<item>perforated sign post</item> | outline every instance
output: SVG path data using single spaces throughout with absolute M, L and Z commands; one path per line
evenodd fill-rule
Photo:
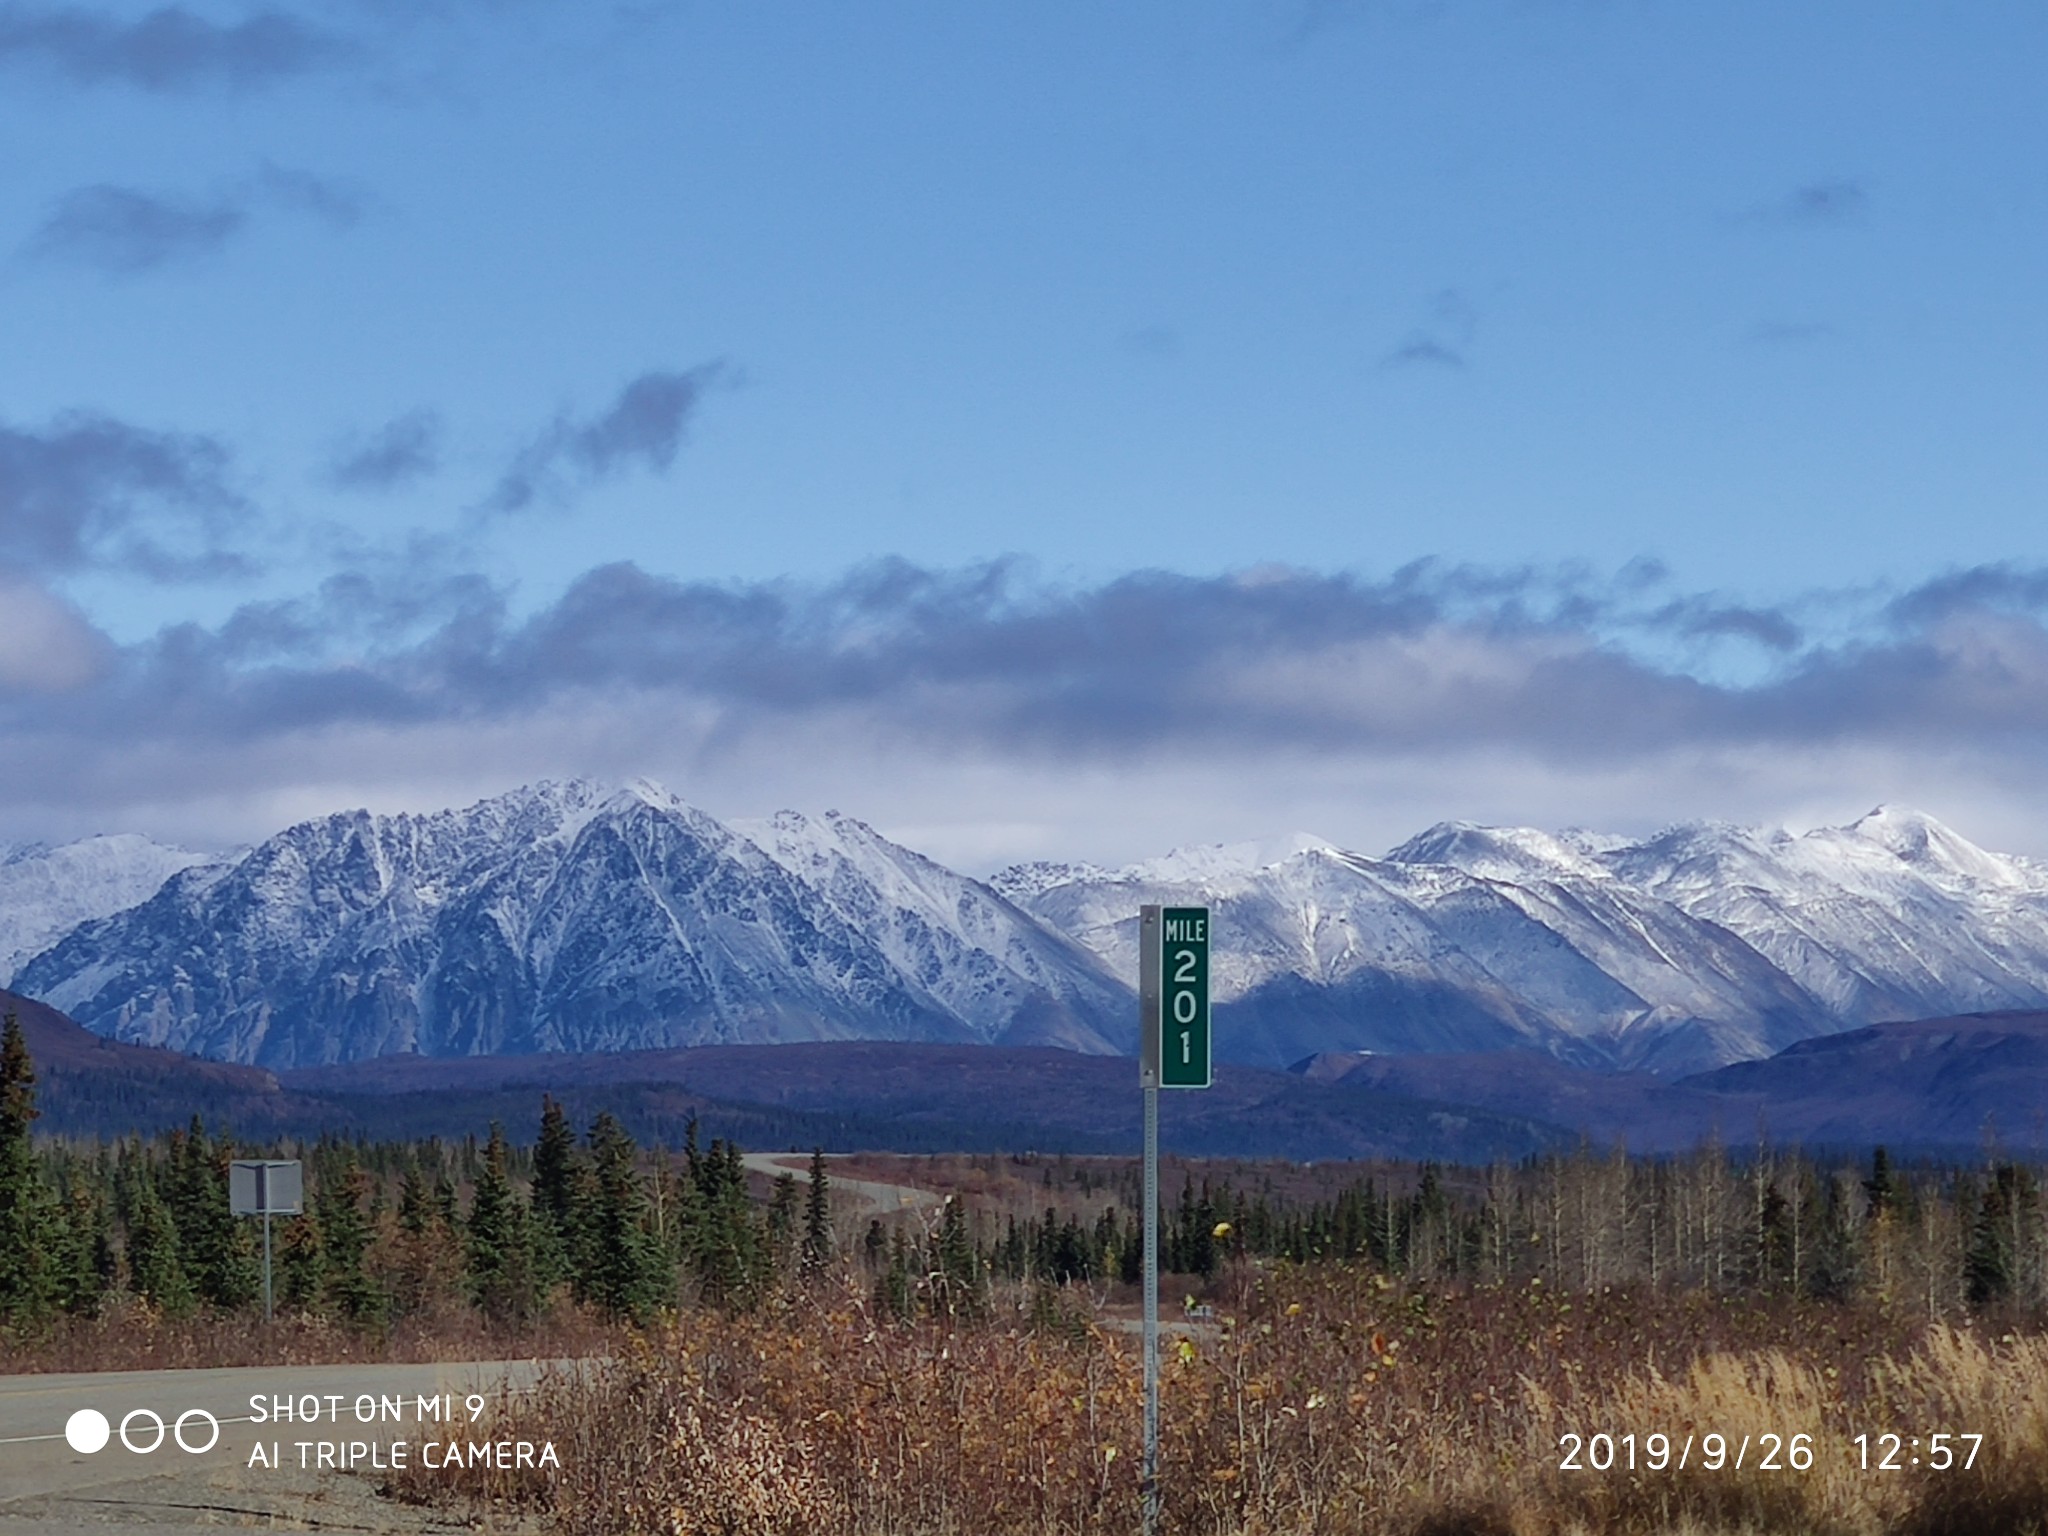
M 1143 1527 L 1147 1536 L 1156 1532 L 1159 1512 L 1158 1461 L 1159 1380 L 1158 1309 L 1158 1093 L 1161 1088 L 1206 1089 L 1212 1082 L 1209 990 L 1211 923 L 1207 907 L 1166 907 L 1146 904 L 1140 911 L 1141 1086 L 1144 1100 L 1143 1256 L 1144 1280 L 1143 1348 L 1145 1384 L 1144 1443 L 1142 1475 Z
M 272 1319 L 272 1274 L 271 1219 L 272 1215 L 297 1215 L 303 1210 L 302 1163 L 298 1160 L 234 1160 L 229 1167 L 229 1188 L 231 1211 L 235 1214 L 260 1215 L 263 1219 L 264 1292 L 266 1324 Z

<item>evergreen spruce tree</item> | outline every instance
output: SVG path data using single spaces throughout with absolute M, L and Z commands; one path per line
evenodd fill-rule
M 1193 1193 L 1191 1180 L 1185 1180 L 1176 1209 L 1170 1212 L 1162 1208 L 1159 1218 L 1159 1268 L 1162 1273 L 1186 1273 L 1183 1255 L 1189 1245 L 1193 1221 Z
M 1833 1174 L 1827 1183 L 1812 1264 L 1805 1277 L 1805 1292 L 1822 1300 L 1845 1301 L 1853 1299 L 1863 1285 L 1865 1261 L 1864 1228 L 1856 1213 L 1857 1185 L 1853 1171 Z
M 870 1272 L 878 1272 L 886 1265 L 888 1250 L 888 1234 L 879 1218 L 871 1218 L 862 1242 L 863 1266 Z
M 172 1317 L 191 1311 L 197 1297 L 184 1264 L 176 1225 L 151 1176 L 135 1179 L 126 1220 L 129 1289 Z
M 561 1105 L 550 1096 L 544 1095 L 541 1121 L 533 1156 L 532 1203 L 535 1215 L 565 1229 L 570 1224 L 572 1193 L 571 1172 L 577 1156 L 576 1136 Z
M 468 1285 L 476 1305 L 491 1322 L 518 1324 L 533 1316 L 538 1304 L 528 1212 L 512 1188 L 508 1172 L 509 1154 L 501 1125 L 493 1123 L 477 1176 L 467 1228 Z
M 321 1304 L 324 1276 L 324 1262 L 317 1224 L 306 1215 L 288 1218 L 273 1230 L 274 1299 L 279 1310 L 310 1312 L 318 1310 Z
M 34 1104 L 35 1073 L 23 1032 L 15 1015 L 9 1012 L 0 1028 L 0 1326 L 27 1326 L 42 1322 L 52 1304 L 57 1283 L 49 1261 L 54 1214 L 32 1142 L 30 1126 L 39 1113 Z
M 1215 1238 L 1216 1212 L 1206 1178 L 1199 1197 L 1190 1206 L 1186 1185 L 1183 1193 L 1184 1230 L 1179 1258 L 1181 1272 L 1210 1277 L 1216 1272 L 1218 1257 Z
M 1142 1281 L 1144 1252 L 1142 1225 L 1142 1210 L 1134 1217 L 1132 1238 L 1123 1246 L 1119 1256 L 1118 1279 L 1126 1284 L 1137 1284 Z
M 186 1132 L 174 1132 L 161 1175 L 163 1199 L 179 1232 L 180 1251 L 198 1300 L 226 1311 L 242 1307 L 260 1295 L 260 1265 L 248 1224 L 233 1216 L 228 1195 L 228 1168 L 233 1146 L 224 1138 L 210 1142 L 197 1115 Z
M 440 1221 L 446 1229 L 452 1232 L 458 1228 L 461 1220 L 458 1195 L 455 1184 L 444 1168 L 436 1177 L 433 1190 L 433 1199 Z
M 579 1212 L 587 1212 L 592 1190 L 578 1151 L 576 1135 L 559 1102 L 544 1094 L 541 1121 L 533 1157 L 531 1216 L 536 1276 L 542 1291 L 579 1274 L 585 1257 L 577 1224 Z
M 435 1214 L 427 1184 L 417 1162 L 408 1164 L 401 1178 L 398 1220 L 401 1230 L 415 1238 L 425 1237 L 435 1221 Z
M 372 1181 L 360 1166 L 352 1147 L 327 1168 L 315 1188 L 311 1207 L 324 1259 L 324 1295 L 337 1314 L 353 1324 L 381 1322 L 388 1309 L 388 1297 L 372 1277 L 366 1263 L 374 1225 L 366 1209 Z
M 701 1192 L 705 1189 L 706 1179 L 705 1159 L 700 1147 L 698 1118 L 693 1114 L 687 1121 L 684 1145 L 684 1177 Z
M 606 1112 L 596 1119 L 588 1138 L 596 1198 L 590 1214 L 588 1268 L 580 1273 L 582 1296 L 612 1314 L 643 1322 L 671 1298 L 672 1273 L 649 1228 L 646 1192 L 636 1168 L 636 1146 L 616 1119 Z
M 1107 1275 L 1116 1273 L 1120 1268 L 1120 1231 L 1115 1206 L 1106 1206 L 1095 1224 L 1092 1239 L 1093 1273 Z
M 758 1300 L 765 1285 L 764 1247 L 747 1198 L 744 1167 L 737 1145 L 715 1139 L 709 1151 L 697 1159 L 701 1213 L 695 1262 L 702 1298 L 713 1305 L 736 1309 L 750 1306 Z
M 816 1148 L 811 1158 L 805 1213 L 800 1272 L 804 1279 L 816 1278 L 830 1266 L 835 1250 L 828 1180 L 824 1155 L 821 1148 Z
M 962 1203 L 956 1198 L 948 1195 L 935 1241 L 930 1270 L 936 1285 L 935 1308 L 957 1316 L 979 1316 L 984 1309 L 984 1287 L 979 1255 L 969 1231 Z
M 1792 1209 L 1776 1178 L 1763 1184 L 1756 1209 L 1755 1230 L 1750 1234 L 1745 1259 L 1745 1279 L 1756 1289 L 1767 1292 L 1783 1289 L 1790 1268 Z
M 909 1322 L 915 1315 L 915 1288 L 911 1272 L 909 1244 L 902 1228 L 897 1226 L 890 1238 L 888 1262 L 876 1281 L 873 1298 L 876 1311 L 883 1316 L 896 1322 Z
M 95 1316 L 116 1272 L 107 1203 L 99 1184 L 77 1169 L 67 1178 L 52 1256 L 55 1304 L 69 1314 Z
M 417 1160 L 407 1164 L 402 1179 L 396 1226 L 389 1262 L 393 1308 L 399 1316 L 433 1308 L 462 1287 L 462 1264 L 453 1228 L 444 1217 L 442 1207 Z
M 1895 1180 L 1887 1148 L 1880 1144 L 1874 1149 L 1871 1175 L 1863 1184 L 1868 1203 L 1868 1218 L 1873 1221 L 1879 1220 L 1891 1211 L 1897 1193 Z
M 1968 1299 L 1972 1307 L 1983 1307 L 2006 1300 L 2014 1294 L 2023 1272 L 2029 1237 L 2038 1229 L 2037 1200 L 2032 1176 L 2017 1164 L 2003 1163 L 1996 1166 L 1976 1208 L 1966 1257 L 1965 1276 Z

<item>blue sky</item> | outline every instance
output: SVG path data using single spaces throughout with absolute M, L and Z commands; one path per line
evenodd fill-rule
M 2048 430 L 2046 14 L 2032 4 L 1383 3 L 825 6 L 334 0 L 301 6 L 0 5 L 0 622 L 0 838 L 126 827 L 219 842 L 335 805 L 432 806 L 546 773 L 651 774 L 722 813 L 835 804 L 967 865 L 1062 851 L 1107 858 L 1303 825 L 1371 848 L 1439 817 L 1645 827 L 1702 814 L 1799 823 L 1907 798 L 1988 841 L 2048 854 L 2034 799 L 2048 714 Z

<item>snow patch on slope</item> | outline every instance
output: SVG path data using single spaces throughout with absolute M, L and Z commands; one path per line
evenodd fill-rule
M 0 987 L 10 982 L 22 964 L 83 922 L 111 915 L 150 898 L 172 874 L 210 861 L 215 856 L 163 844 L 135 834 L 99 835 L 55 847 L 39 845 L 0 847 Z

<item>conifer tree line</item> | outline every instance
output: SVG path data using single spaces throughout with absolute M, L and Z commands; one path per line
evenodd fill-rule
M 1939 1316 L 1995 1306 L 2048 1312 L 2048 1197 L 2034 1168 L 1992 1156 L 1982 1168 L 1897 1167 L 1883 1146 L 1854 1166 L 1764 1146 L 1738 1156 L 1711 1144 L 1683 1157 L 1648 1160 L 1590 1150 L 1457 1171 L 1425 1163 L 1356 1181 L 1327 1201 L 1287 1202 L 1222 1181 L 1183 1179 L 1177 1198 L 1161 1197 L 1160 1250 L 1163 1271 L 1208 1277 L 1233 1258 L 1359 1261 L 1411 1278 L 1543 1283 L 1569 1292 L 1637 1285 L 1846 1300 L 1880 1298 Z M 1071 1208 L 1006 1222 L 988 1243 L 988 1265 L 997 1277 L 1054 1283 L 1140 1277 L 1139 1176 L 1131 1169 L 1110 1184 L 1116 1197 L 1091 1220 Z
M 226 1167 L 235 1156 L 298 1155 L 305 1161 L 307 1212 L 274 1226 L 278 1310 L 370 1329 L 429 1314 L 469 1311 L 494 1325 L 522 1326 L 567 1303 L 637 1322 L 683 1304 L 743 1310 L 815 1280 L 841 1263 L 825 1157 L 814 1152 L 806 1181 L 784 1174 L 764 1202 L 750 1196 L 740 1148 L 727 1138 L 644 1155 L 616 1118 L 601 1113 L 581 1133 L 548 1097 L 531 1146 L 514 1146 L 497 1125 L 484 1140 L 359 1143 L 331 1137 L 297 1149 L 244 1146 L 200 1123 L 144 1141 L 35 1144 L 34 1065 L 12 1020 L 0 1042 L 0 1330 L 28 1333 L 63 1316 L 89 1316 L 124 1295 L 170 1317 L 260 1310 L 258 1224 L 229 1214 Z M 1893 1302 L 1939 1316 L 1986 1308 L 2048 1309 L 2048 1202 L 2032 1167 L 1993 1157 L 1977 1168 L 1897 1167 L 1881 1148 L 1854 1167 L 1763 1147 L 1737 1157 L 1715 1146 L 1662 1161 L 1581 1152 L 1477 1169 L 1389 1166 L 1324 1200 L 1301 1201 L 1190 1174 L 1161 1199 L 1161 1264 L 1167 1273 L 1203 1277 L 1246 1261 L 1356 1261 L 1420 1280 L 1529 1281 L 1574 1292 L 1633 1285 Z M 923 1220 L 870 1220 L 853 1253 L 882 1316 L 982 1315 L 1004 1283 L 1041 1290 L 1139 1280 L 1141 1245 L 1136 1168 L 1080 1165 L 1040 1213 L 999 1219 L 949 1198 Z
M 35 1144 L 34 1068 L 20 1029 L 10 1017 L 0 1043 L 0 1329 L 26 1335 L 64 1316 L 91 1316 L 124 1295 L 169 1317 L 261 1311 L 260 1225 L 230 1213 L 227 1170 L 234 1157 L 296 1155 L 305 1163 L 306 1212 L 273 1223 L 275 1301 L 280 1312 L 372 1328 L 423 1314 L 470 1308 L 491 1324 L 519 1326 L 568 1301 L 612 1317 L 644 1322 L 663 1309 L 693 1302 L 740 1309 L 819 1276 L 837 1260 L 829 1181 L 822 1153 L 813 1153 L 807 1189 L 787 1174 L 765 1205 L 750 1199 L 740 1148 L 724 1139 L 701 1148 L 692 1124 L 678 1161 L 659 1150 L 649 1160 L 613 1116 L 601 1113 L 580 1137 L 560 1105 L 547 1097 L 532 1148 L 514 1148 L 496 1124 L 484 1142 L 357 1143 L 331 1137 L 299 1148 L 247 1147 L 199 1123 L 154 1138 L 90 1144 Z

